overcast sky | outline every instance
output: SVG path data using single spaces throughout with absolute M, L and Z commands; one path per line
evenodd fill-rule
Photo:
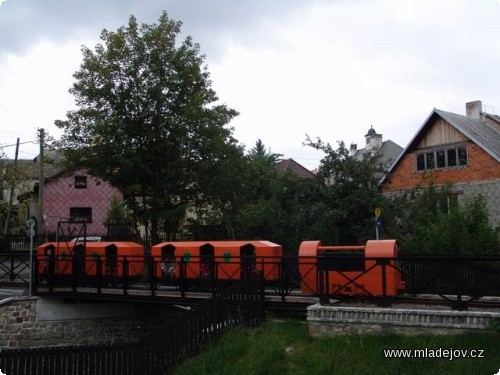
M 272 151 L 294 159 L 311 169 L 318 165 L 321 154 L 302 145 L 307 134 L 335 144 L 339 141 L 364 147 L 364 136 L 371 125 L 386 140 L 390 139 L 405 147 L 434 107 L 464 115 L 466 101 L 481 100 L 486 111 L 500 115 L 500 0 L 176 0 L 0 0 L 0 145 L 10 158 L 14 156 L 16 137 L 22 141 L 19 158 L 34 158 L 38 152 L 37 144 L 24 142 L 35 141 L 37 128 L 43 128 L 55 137 L 61 135 L 53 120 L 64 119 L 67 111 L 73 108 L 73 97 L 67 92 L 73 81 L 72 75 L 80 66 L 82 45 L 93 48 L 99 41 L 101 29 L 115 30 L 126 23 L 133 13 L 140 23 L 154 23 L 165 9 L 172 18 L 183 22 L 183 36 L 191 35 L 201 45 L 215 89 L 221 101 L 241 113 L 231 124 L 235 129 L 235 137 L 249 149 L 259 137 Z

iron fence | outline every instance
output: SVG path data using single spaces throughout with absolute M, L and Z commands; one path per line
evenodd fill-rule
M 0 349 L 0 369 L 5 373 L 11 375 L 58 375 L 62 374 L 95 375 L 126 375 L 133 374 L 156 375 L 172 373 L 174 366 L 197 352 L 224 329 L 240 324 L 244 324 L 253 327 L 258 325 L 264 321 L 264 292 L 262 274 L 250 279 L 242 280 L 216 293 L 211 300 L 205 302 L 196 308 L 169 322 L 161 331 L 129 344 L 109 345 L 67 346 L 40 348 Z
M 142 291 L 152 299 L 164 292 L 175 292 L 181 299 L 190 291 L 216 294 L 224 285 L 251 276 L 253 272 L 263 272 L 267 296 L 280 296 L 283 303 L 291 296 L 319 297 L 323 304 L 332 299 L 360 298 L 373 300 L 383 306 L 389 306 L 393 300 L 402 296 L 428 294 L 440 296 L 451 301 L 454 308 L 461 309 L 467 308 L 466 302 L 476 300 L 485 296 L 500 297 L 500 256 L 471 256 L 467 257 L 433 256 L 402 256 L 394 258 L 345 257 L 301 257 L 289 255 L 281 257 L 261 257 L 255 262 L 249 262 L 243 257 L 213 257 L 209 258 L 176 256 L 167 263 L 158 256 L 108 256 L 95 254 L 84 256 L 71 255 L 53 255 L 48 261 L 46 255 L 39 254 L 34 257 L 33 294 L 51 293 L 60 288 L 77 293 L 86 287 L 95 288 L 91 293 L 102 294 L 108 293 L 117 294 L 112 290 L 121 289 L 124 296 L 133 290 Z M 29 279 L 29 253 L 0 254 L 0 282 L 14 282 L 27 283 Z
M 17 251 L 19 252 L 0 253 L 0 284 L 16 285 L 25 287 L 29 284 L 30 276 L 30 271 L 29 252 L 23 251 Z

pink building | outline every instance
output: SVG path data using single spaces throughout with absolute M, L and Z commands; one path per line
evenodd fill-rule
M 111 203 L 112 198 L 115 197 L 119 200 L 123 199 L 121 192 L 105 181 L 87 174 L 83 171 L 78 171 L 74 173 L 63 172 L 55 175 L 45 180 L 44 189 L 44 209 L 43 207 L 45 230 L 46 233 L 55 233 L 57 230 L 57 223 L 63 221 L 83 221 L 87 223 L 86 230 L 88 234 L 103 235 L 107 233 L 105 222 Z M 37 208 L 30 205 L 30 214 L 37 217 Z M 37 196 L 37 190 L 34 195 Z

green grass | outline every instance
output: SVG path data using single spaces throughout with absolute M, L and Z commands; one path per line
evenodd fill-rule
M 271 316 L 260 328 L 252 330 L 241 328 L 235 328 L 228 331 L 218 340 L 204 350 L 197 356 L 176 369 L 175 375 L 220 374 L 302 374 L 306 375 L 325 374 L 367 374 L 372 375 L 385 374 L 416 374 L 420 375 L 443 374 L 470 374 L 493 375 L 500 370 L 500 333 L 490 333 L 442 336 L 360 335 L 325 336 L 316 338 L 308 336 L 306 321 L 296 319 L 274 320 Z M 479 349 L 484 350 L 484 358 L 418 358 L 404 358 L 396 359 L 384 358 L 382 349 Z

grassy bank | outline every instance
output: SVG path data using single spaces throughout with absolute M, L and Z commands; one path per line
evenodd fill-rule
M 306 323 L 302 320 L 292 319 L 278 320 L 269 318 L 263 326 L 253 330 L 238 328 L 230 330 L 215 343 L 207 348 L 199 355 L 177 369 L 175 375 L 218 374 L 307 374 L 368 374 L 372 375 L 401 374 L 416 374 L 420 375 L 441 374 L 471 374 L 494 375 L 500 370 L 500 334 L 471 334 L 455 336 L 406 336 L 386 335 L 342 336 L 313 338 L 308 335 Z M 383 349 L 425 349 L 437 356 L 441 347 L 441 356 L 444 356 L 444 350 L 469 350 L 476 350 L 475 355 L 482 354 L 478 351 L 482 349 L 484 358 L 390 358 L 384 358 Z

